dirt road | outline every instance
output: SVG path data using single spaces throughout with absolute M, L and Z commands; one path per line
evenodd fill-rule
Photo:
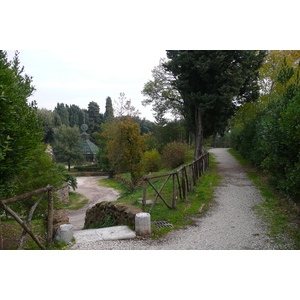
M 97 184 L 99 180 L 107 178 L 106 176 L 96 176 L 92 177 L 77 177 L 77 189 L 74 191 L 83 195 L 91 201 L 82 208 L 74 211 L 70 210 L 67 211 L 70 223 L 72 224 L 75 230 L 80 230 L 83 228 L 84 224 L 86 210 L 93 206 L 97 203 L 105 201 L 113 201 L 117 200 L 118 196 L 119 196 L 117 191 L 111 188 L 104 187 Z

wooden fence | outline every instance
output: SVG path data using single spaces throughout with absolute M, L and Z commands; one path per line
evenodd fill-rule
M 38 246 L 42 249 L 47 249 L 39 240 L 36 236 L 31 230 L 29 226 L 36 208 L 43 198 L 46 192 L 48 193 L 48 218 L 47 239 L 46 244 L 47 242 L 47 248 L 51 247 L 52 243 L 53 227 L 53 196 L 54 188 L 49 185 L 47 187 L 26 193 L 22 195 L 3 200 L 0 200 L 0 206 L 20 224 L 24 229 L 19 240 L 18 249 L 21 249 L 26 234 L 28 233 Z M 39 198 L 31 208 L 27 219 L 26 223 L 10 208 L 5 204 L 7 204 L 22 200 L 26 198 L 31 197 L 38 194 L 42 194 Z M 0 246 L 2 246 L 2 239 L 0 242 Z M 1 240 L 1 235 L 0 238 Z
M 171 209 L 175 209 L 176 207 L 178 197 L 184 201 L 187 197 L 187 193 L 191 191 L 199 178 L 209 167 L 209 153 L 205 153 L 196 160 L 191 163 L 183 166 L 176 171 L 171 173 L 154 176 L 144 176 L 142 179 L 143 188 L 142 207 L 143 211 L 146 212 L 147 185 L 148 184 L 152 187 L 156 194 L 149 211 L 151 213 L 158 198 L 160 198 L 167 207 Z M 168 203 L 167 199 L 162 196 L 162 191 L 165 186 L 170 179 L 172 180 L 172 192 L 171 203 Z M 165 180 L 158 190 L 151 181 L 152 180 L 157 179 L 165 177 Z

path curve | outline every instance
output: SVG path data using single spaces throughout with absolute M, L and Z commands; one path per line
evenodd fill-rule
M 205 216 L 196 220 L 196 226 L 190 226 L 186 229 L 174 230 L 170 232 L 159 241 L 148 240 L 98 241 L 92 243 L 82 244 L 75 244 L 72 249 L 81 249 L 130 250 L 157 250 L 162 249 L 171 250 L 175 249 L 182 250 L 194 249 L 195 250 L 226 250 L 267 249 L 273 249 L 270 241 L 267 235 L 267 231 L 266 227 L 252 209 L 253 206 L 263 201 L 261 194 L 255 187 L 252 182 L 248 177 L 246 171 L 228 151 L 224 148 L 219 148 L 215 149 L 211 149 L 210 153 L 215 156 L 218 166 L 219 172 L 222 176 L 221 184 L 216 189 L 214 195 L 215 196 L 212 207 Z
M 77 188 L 75 192 L 83 195 L 90 200 L 85 206 L 80 209 L 76 210 L 66 210 L 69 218 L 69 222 L 73 225 L 73 230 L 81 230 L 84 225 L 86 210 L 93 206 L 97 203 L 105 201 L 115 201 L 119 196 L 118 192 L 114 189 L 102 186 L 99 186 L 98 181 L 102 179 L 106 179 L 108 176 L 92 176 L 88 177 L 77 177 Z

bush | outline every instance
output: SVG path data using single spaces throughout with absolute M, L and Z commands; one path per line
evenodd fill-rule
M 161 156 L 157 150 L 156 149 L 152 149 L 154 150 L 146 151 L 143 155 L 141 161 L 142 170 L 146 172 L 156 172 L 160 170 L 161 162 Z
M 236 126 L 232 129 L 232 140 L 234 148 L 238 150 L 241 154 L 255 165 L 259 167 L 270 175 L 270 182 L 273 187 L 296 199 L 300 196 L 300 148 L 299 144 L 300 132 L 300 92 L 294 97 L 290 98 L 285 95 L 277 99 L 273 99 L 256 117 L 242 127 Z
M 186 156 L 188 147 L 185 143 L 177 142 L 172 142 L 168 144 L 163 148 L 162 160 L 163 164 L 164 167 L 173 169 L 178 167 L 184 163 L 185 157 Z

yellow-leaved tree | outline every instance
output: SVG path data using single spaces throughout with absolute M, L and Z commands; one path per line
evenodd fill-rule
M 114 171 L 128 171 L 131 176 L 132 189 L 134 190 L 137 186 L 138 181 L 141 176 L 141 165 L 140 163 L 143 153 L 148 149 L 147 140 L 151 134 L 147 134 L 141 135 L 140 125 L 127 115 L 114 120 L 114 122 L 103 124 L 102 129 L 102 136 L 105 140 L 105 151 L 110 164 L 110 168 Z

